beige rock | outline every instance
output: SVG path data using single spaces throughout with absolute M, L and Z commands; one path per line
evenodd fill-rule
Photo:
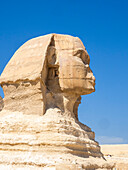
M 83 44 L 79 38 L 67 35 L 49 34 L 50 35 L 43 36 L 30 40 L 24 44 L 18 49 L 5 68 L 0 78 L 0 84 L 3 88 L 5 97 L 4 100 L 4 108 L 0 114 L 0 159 L 1 167 L 9 166 L 14 169 L 20 168 L 35 169 L 111 169 L 114 165 L 106 162 L 100 150 L 99 144 L 95 140 L 95 135 L 90 128 L 78 121 L 78 107 L 81 101 L 81 95 L 89 94 L 95 91 L 95 78 L 89 66 L 90 58 Z

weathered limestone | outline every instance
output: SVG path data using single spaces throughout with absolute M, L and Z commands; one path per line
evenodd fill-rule
M 100 169 L 98 168 L 107 169 L 111 169 L 113 165 L 106 162 L 100 150 L 99 144 L 95 140 L 95 135 L 89 127 L 80 123 L 78 119 L 78 107 L 81 101 L 81 95 L 86 95 L 95 91 L 95 78 L 89 66 L 90 58 L 83 44 L 79 38 L 66 35 L 51 34 L 39 37 L 28 41 L 18 49 L 5 68 L 0 78 L 0 84 L 3 88 L 5 97 L 4 100 L 4 107 L 0 113 L 0 169 L 4 166 L 9 166 L 14 169 L 21 167 L 28 169 L 36 168 L 37 169 Z
M 0 110 L 1 112 L 4 106 L 4 103 L 2 97 L 0 95 Z

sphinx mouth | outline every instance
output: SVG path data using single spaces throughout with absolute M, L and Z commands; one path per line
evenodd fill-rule
M 95 84 L 95 79 L 87 78 L 81 78 L 75 77 L 63 78 L 59 77 L 59 79 L 64 80 L 70 80 L 68 79 L 73 80 L 83 80 L 87 81 L 93 85 L 94 87 L 96 83 Z
M 96 84 L 94 79 L 84 79 L 87 80 L 95 85 Z
M 82 79 L 80 80 L 86 80 L 95 81 L 95 79 L 88 78 L 84 78 L 72 77 L 59 77 L 59 79 L 80 79 L 78 80 Z

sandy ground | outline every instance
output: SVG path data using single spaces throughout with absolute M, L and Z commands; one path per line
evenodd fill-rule
M 112 161 L 116 163 L 116 167 L 115 165 L 116 170 L 128 170 L 128 144 L 120 144 L 118 145 L 99 145 L 101 146 L 101 150 L 105 157 L 108 161 Z

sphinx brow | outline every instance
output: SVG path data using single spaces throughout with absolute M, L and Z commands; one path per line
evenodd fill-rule
M 85 52 L 87 51 L 81 48 L 78 49 L 73 51 L 77 54 L 78 53 L 84 52 L 82 53 L 87 53 Z
M 79 49 L 78 52 L 76 53 L 76 55 L 81 54 L 80 57 L 84 63 L 87 62 L 88 65 L 90 61 L 90 58 L 85 48 L 85 50 L 83 49 Z M 83 58 L 83 55 L 85 56 L 85 58 Z M 87 57 L 87 58 L 86 57 Z M 86 58 L 86 59 L 85 59 Z
M 78 49 L 76 50 L 74 50 L 73 53 L 74 56 L 78 54 L 81 54 L 82 51 Z

